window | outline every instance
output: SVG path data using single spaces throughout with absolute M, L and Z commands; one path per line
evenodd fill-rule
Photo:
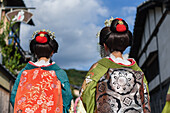
M 155 51 L 151 53 L 150 53 L 147 59 L 142 67 L 143 72 L 144 71 L 146 78 L 148 82 L 152 81 L 159 73 L 159 66 L 158 53 L 159 52 Z

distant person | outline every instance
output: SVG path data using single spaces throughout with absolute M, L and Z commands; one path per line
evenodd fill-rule
M 22 69 L 18 75 L 13 87 L 11 94 L 10 102 L 14 108 L 14 113 L 18 113 L 22 112 L 27 113 L 68 113 L 70 106 L 72 98 L 69 81 L 66 72 L 59 67 L 55 62 L 51 62 L 50 59 L 54 53 L 57 53 L 58 48 L 58 44 L 54 38 L 56 36 L 49 31 L 41 30 L 43 31 L 38 31 L 33 34 L 33 38 L 30 43 L 30 48 L 31 52 L 39 59 L 35 62 L 29 61 L 25 68 Z
M 85 109 L 84 108 L 83 104 L 79 96 L 77 99 L 76 97 L 74 108 L 74 113 L 86 113 Z
M 162 113 L 170 113 L 170 87 L 169 87 L 166 98 L 166 102 L 164 107 Z
M 82 86 L 81 93 L 81 99 L 87 112 L 88 113 L 94 113 L 92 112 L 99 113 L 150 113 L 151 111 L 150 109 L 149 94 L 147 86 L 147 82 L 141 69 L 139 68 L 134 59 L 128 58 L 130 59 L 123 59 L 123 52 L 130 44 L 132 36 L 131 32 L 128 29 L 128 25 L 122 18 L 117 18 L 112 21 L 110 28 L 106 27 L 102 29 L 100 35 L 101 55 L 104 58 L 100 60 L 92 66 L 86 77 Z

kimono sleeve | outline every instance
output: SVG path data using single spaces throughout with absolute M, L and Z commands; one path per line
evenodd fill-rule
M 99 80 L 103 75 L 107 72 L 108 68 L 104 66 L 99 63 L 95 66 L 96 67 L 92 69 L 87 73 L 86 78 L 83 83 L 81 91 L 81 98 L 86 111 L 88 112 L 86 113 L 93 113 L 95 111 L 96 107 L 96 87 Z
M 146 86 L 146 88 L 149 95 L 149 90 L 148 83 L 146 79 L 145 74 L 144 77 L 143 81 Z
M 140 92 L 141 100 L 144 112 L 145 113 L 151 113 L 150 102 L 150 98 L 149 93 L 146 82 L 144 81 L 144 77 L 143 80 L 142 84 L 140 88 Z
M 90 82 L 88 86 L 83 93 L 81 97 L 83 103 L 87 113 L 93 113 L 95 109 L 95 105 L 96 107 L 95 102 L 95 96 L 96 86 L 97 84 L 93 81 L 91 82 Z
M 164 107 L 162 113 L 170 113 L 170 103 L 169 98 L 168 101 L 167 99 Z M 170 85 L 167 93 L 167 96 L 170 96 Z
M 68 111 L 71 105 L 71 101 L 73 97 L 71 91 L 69 82 L 66 72 L 64 70 L 60 69 L 61 70 L 57 70 L 56 73 L 56 74 L 58 78 L 61 82 L 62 87 L 62 91 L 63 105 L 63 113 L 67 113 L 70 111 Z
M 73 97 L 72 96 L 72 95 L 69 82 L 64 82 L 64 89 L 62 90 L 63 104 L 63 113 L 68 113 L 68 111 L 71 105 L 71 101 Z
M 21 70 L 16 79 L 11 93 L 10 101 L 13 107 L 14 107 L 15 99 L 18 87 L 20 80 L 22 72 L 26 69 L 25 68 Z

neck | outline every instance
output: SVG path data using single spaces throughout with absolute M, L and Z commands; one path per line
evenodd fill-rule
M 40 57 L 42 58 L 38 59 L 38 61 L 43 60 L 46 62 L 49 61 L 49 57 L 48 59 L 45 57 Z
M 110 54 L 114 55 L 116 58 L 119 57 L 123 59 L 122 54 L 122 53 L 118 51 L 115 51 Z

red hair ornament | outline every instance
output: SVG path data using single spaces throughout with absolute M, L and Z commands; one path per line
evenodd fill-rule
M 123 21 L 122 20 L 124 19 L 118 18 L 117 19 L 118 21 L 119 19 L 118 24 L 116 27 L 116 31 L 119 32 L 125 32 L 127 30 L 126 26 L 125 26 Z
M 119 32 L 125 32 L 126 30 L 126 29 L 125 25 L 118 24 L 116 27 L 116 31 Z
M 111 27 L 110 28 L 112 32 L 115 32 L 120 33 L 128 31 L 128 26 L 125 21 L 121 18 L 117 18 L 113 20 L 111 24 Z
M 41 32 L 37 34 L 39 34 L 39 36 L 37 36 L 35 40 L 37 41 L 35 42 L 42 43 L 46 43 L 48 41 L 47 38 L 46 36 L 45 38 L 45 34 L 48 34 L 45 32 Z

